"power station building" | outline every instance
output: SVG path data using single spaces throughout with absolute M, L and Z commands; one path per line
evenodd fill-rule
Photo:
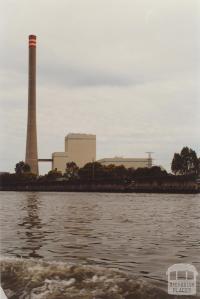
M 68 134 L 65 138 L 65 152 L 54 152 L 52 155 L 52 169 L 56 169 L 61 172 L 64 173 L 66 168 L 66 163 L 70 162 L 74 162 L 76 163 L 78 167 L 82 167 L 86 164 L 90 162 L 96 161 L 96 135 L 88 134 L 80 134 L 70 133 L 72 134 Z
M 101 164 L 107 166 L 111 164 L 118 166 L 122 165 L 127 168 L 132 168 L 136 169 L 139 168 L 152 167 L 152 159 L 151 157 L 147 158 L 130 158 L 118 157 L 115 157 L 111 158 L 106 158 L 98 160 Z
M 65 152 L 54 152 L 52 155 L 52 169 L 56 169 L 64 173 L 66 169 L 66 164 L 69 162 L 75 162 L 79 168 L 90 162 L 96 161 L 96 141 L 96 135 L 88 134 L 83 134 L 69 133 L 65 138 Z M 124 158 L 122 157 L 106 158 L 98 160 L 97 161 L 103 165 L 108 165 L 112 164 L 116 166 L 124 165 L 127 168 L 135 168 L 133 169 L 148 167 L 152 167 L 152 159 L 150 156 L 146 158 Z
M 87 163 L 96 161 L 96 135 L 88 134 L 77 134 L 73 133 L 69 134 L 65 137 L 65 152 L 54 152 L 52 155 L 52 159 L 38 159 L 37 142 L 37 135 L 36 112 L 36 44 L 37 44 L 35 35 L 29 35 L 28 48 L 29 46 L 29 60 L 28 83 L 28 108 L 27 127 L 26 150 L 25 162 L 30 165 L 31 172 L 37 175 L 39 174 L 38 166 L 38 162 L 52 162 L 52 169 L 56 169 L 64 173 L 66 169 L 66 164 L 69 162 L 75 162 L 79 168 L 83 167 Z M 152 163 L 151 155 L 147 158 L 124 158 L 120 157 L 108 158 L 98 160 L 101 164 L 106 165 L 114 164 L 115 166 L 123 165 L 128 168 L 151 167 Z

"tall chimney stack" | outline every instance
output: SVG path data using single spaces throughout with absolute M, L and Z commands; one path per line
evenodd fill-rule
M 36 115 L 36 36 L 34 35 L 29 35 L 29 68 L 28 89 L 28 111 L 27 130 L 26 149 L 26 153 L 25 162 L 30 165 L 31 171 L 31 172 L 37 175 L 38 175 L 38 163 L 37 142 L 37 136 Z

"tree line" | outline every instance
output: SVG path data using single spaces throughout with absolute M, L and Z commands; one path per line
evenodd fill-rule
M 122 165 L 118 166 L 111 164 L 107 166 L 97 162 L 93 162 L 87 163 L 84 167 L 80 168 L 77 166 L 75 162 L 70 162 L 66 164 L 65 174 L 63 174 L 56 169 L 50 171 L 46 174 L 38 177 L 30 172 L 30 166 L 21 160 L 16 166 L 14 174 L 7 173 L 0 175 L 1 184 L 17 184 L 36 183 L 41 184 L 55 182 L 83 183 L 85 182 L 110 183 L 108 184 L 116 183 L 120 183 L 124 184 L 133 182 L 134 180 L 164 179 L 168 178 L 173 175 L 166 172 L 168 171 L 162 169 L 158 166 L 154 166 L 150 168 L 126 168 Z M 171 169 L 175 176 L 184 177 L 190 176 L 197 177 L 200 173 L 200 158 L 197 158 L 195 151 L 185 146 L 180 153 L 175 153 L 172 160 Z

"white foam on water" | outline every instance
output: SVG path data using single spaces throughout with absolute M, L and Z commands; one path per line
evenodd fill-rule
M 40 260 L 28 259 L 6 258 L 0 259 L 2 278 L 2 285 L 7 295 L 8 299 L 90 299 L 162 299 L 174 298 L 165 292 L 157 287 L 153 286 L 143 279 L 130 276 L 120 271 L 97 266 L 89 266 L 74 264 L 69 264 L 61 262 L 48 262 Z

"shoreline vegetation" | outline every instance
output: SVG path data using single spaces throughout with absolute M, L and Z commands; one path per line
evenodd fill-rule
M 180 185 L 174 185 L 154 186 L 147 184 L 144 186 L 131 187 L 123 185 L 107 184 L 89 184 L 91 185 L 86 184 L 76 185 L 69 184 L 67 185 L 40 185 L 10 186 L 6 186 L 0 187 L 0 191 L 6 191 L 29 192 L 84 192 L 107 193 L 159 193 L 182 194 L 196 194 L 200 193 L 200 189 L 198 185 L 189 184 L 184 186 Z
M 133 192 L 152 193 L 200 193 L 200 160 L 192 149 L 184 147 L 180 154 L 175 153 L 171 164 L 172 174 L 158 166 L 142 168 L 125 168 L 122 164 L 121 166 L 109 165 L 105 166 L 98 162 L 93 162 L 87 163 L 84 167 L 80 168 L 73 162 L 66 163 L 66 169 L 64 175 L 56 169 L 49 171 L 47 174 L 38 176 L 30 172 L 30 166 L 22 161 L 16 164 L 15 173 L 0 173 L 0 191 L 30 191 L 83 192 L 120 192 L 129 193 Z

